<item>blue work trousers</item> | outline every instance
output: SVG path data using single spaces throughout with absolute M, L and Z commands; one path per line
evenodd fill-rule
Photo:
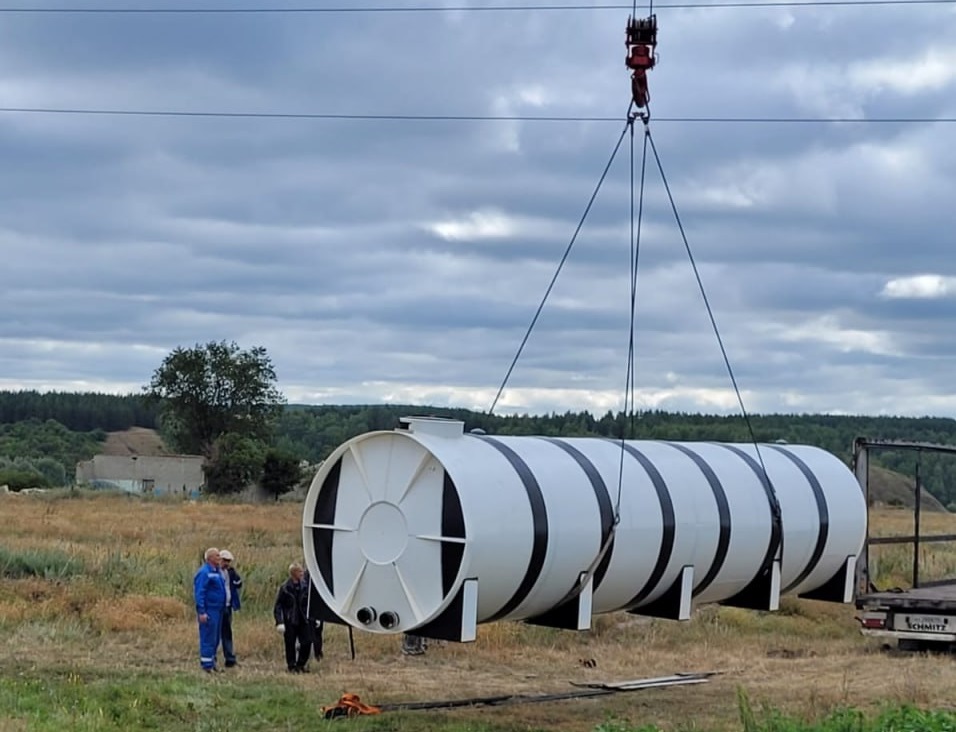
M 200 661 L 202 669 L 213 669 L 216 665 L 216 658 L 221 638 L 221 624 L 223 608 L 207 609 L 207 619 L 205 623 L 199 623 L 199 639 Z

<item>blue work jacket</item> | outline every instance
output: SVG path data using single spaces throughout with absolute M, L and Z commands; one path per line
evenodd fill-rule
M 197 615 L 208 614 L 209 610 L 221 612 L 225 608 L 226 598 L 226 591 L 223 578 L 218 568 L 207 562 L 200 567 L 194 578 L 194 593 Z

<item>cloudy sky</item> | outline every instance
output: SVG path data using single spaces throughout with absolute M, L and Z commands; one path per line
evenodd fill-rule
M 377 7 L 428 6 L 434 11 L 190 14 L 0 13 L 0 389 L 138 391 L 172 348 L 222 339 L 268 349 L 287 399 L 301 403 L 412 403 L 488 409 L 624 127 L 630 88 L 623 41 L 628 9 L 468 11 L 489 1 L 376 0 Z M 651 132 L 748 411 L 956 415 L 955 258 L 956 123 L 924 121 L 956 116 L 956 4 L 810 7 L 670 8 L 658 4 L 659 64 L 651 73 Z M 621 409 L 624 397 L 630 306 L 630 138 L 626 137 L 497 407 L 496 413 Z M 635 320 L 637 407 L 733 414 L 737 402 L 653 156 L 649 158 Z M 23 112 L 22 108 L 226 113 L 605 117 L 607 121 L 461 121 L 109 115 Z M 54 5 L 79 8 L 267 8 L 275 3 L 246 0 L 172 3 L 168 0 L 72 0 Z M 922 122 L 790 123 L 673 121 L 712 118 L 919 118 Z M 358 0 L 286 0 L 286 8 L 359 7 Z M 51 8 L 54 3 L 21 0 L 18 7 Z M 636 124 L 635 155 L 640 162 L 643 129 Z

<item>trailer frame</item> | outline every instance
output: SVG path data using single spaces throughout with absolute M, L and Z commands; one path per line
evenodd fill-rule
M 857 561 L 855 581 L 855 604 L 860 613 L 857 617 L 863 635 L 896 640 L 901 650 L 956 650 L 956 577 L 942 580 L 926 581 L 920 577 L 920 548 L 924 543 L 941 542 L 956 542 L 956 534 L 941 534 L 923 535 L 921 531 L 922 487 L 919 464 L 917 461 L 914 492 L 914 533 L 910 536 L 874 537 L 870 535 L 870 523 L 868 519 L 865 543 Z M 912 543 L 913 547 L 912 587 L 881 590 L 874 585 L 870 572 L 870 546 Z M 869 478 L 870 453 L 875 450 L 902 450 L 956 455 L 956 446 L 925 442 L 859 438 L 854 441 L 852 468 L 864 494 L 869 519 L 870 501 Z

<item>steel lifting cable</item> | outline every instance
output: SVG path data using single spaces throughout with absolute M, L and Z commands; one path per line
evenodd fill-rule
M 523 338 L 491 405 L 488 414 L 492 414 L 538 319 L 568 256 L 619 150 L 625 135 L 629 133 L 630 143 L 630 192 L 629 196 L 630 214 L 629 246 L 630 282 L 630 314 L 627 367 L 626 372 L 624 396 L 624 416 L 630 410 L 633 430 L 634 395 L 634 331 L 636 307 L 636 294 L 647 155 L 649 107 L 640 115 L 645 125 L 640 184 L 639 202 L 636 222 L 634 206 L 635 190 L 634 167 L 634 123 L 638 115 L 634 112 L 635 102 L 632 98 L 626 114 L 626 123 L 560 262 Z M 561 605 L 577 596 L 586 586 L 604 559 L 613 543 L 620 520 L 620 511 L 623 483 L 623 470 L 626 436 L 626 427 L 622 424 L 621 444 L 617 491 L 611 525 L 594 559 L 566 595 L 556 605 Z M 636 18 L 637 0 L 633 1 L 631 18 Z M 649 7 L 652 13 L 654 0 L 650 0 Z
M 630 249 L 630 293 L 628 350 L 624 397 L 624 410 L 622 416 L 630 415 L 630 437 L 634 436 L 635 386 L 634 330 L 635 326 L 637 284 L 646 172 L 649 107 L 641 115 L 645 125 L 643 144 L 638 208 L 635 226 L 634 196 L 635 192 L 634 127 L 635 116 L 631 111 L 634 105 L 633 100 L 628 115 L 630 135 L 630 193 L 629 197 L 630 211 L 629 245 Z M 621 429 L 621 447 L 619 463 L 617 493 L 615 502 L 613 527 L 607 543 L 611 540 L 620 521 L 620 506 L 622 494 L 625 447 L 627 432 L 622 422 Z M 631 18 L 637 18 L 637 0 L 633 0 Z M 649 0 L 649 15 L 653 14 L 653 0 Z
M 625 135 L 631 132 L 631 154 L 633 171 L 633 128 L 632 101 L 627 110 L 627 120 L 580 219 L 549 284 L 507 371 L 488 412 L 489 416 L 493 414 L 494 410 L 523 351 L 562 269 L 569 256 L 571 251 L 623 142 Z M 619 518 L 619 512 L 621 496 L 621 486 L 619 481 L 617 499 L 611 526 L 596 556 L 589 566 L 580 574 L 578 579 L 565 596 L 555 604 L 559 606 L 573 599 L 582 592 L 600 565 L 613 541 Z M 632 173 L 632 216 L 633 220 L 633 172 Z
M 635 217 L 635 179 L 634 124 L 638 114 L 632 113 L 633 103 L 628 111 L 628 125 L 626 129 L 630 134 L 630 193 L 629 197 L 630 213 L 629 244 L 630 279 L 628 351 L 624 395 L 624 408 L 622 415 L 630 415 L 630 431 L 633 438 L 634 426 L 635 388 L 635 359 L 634 336 L 636 316 L 636 301 L 643 213 L 649 131 L 647 124 L 649 119 L 649 109 L 640 115 L 645 127 L 643 144 L 637 212 Z M 613 543 L 620 520 L 620 509 L 622 497 L 624 456 L 626 452 L 627 428 L 622 422 L 621 429 L 620 454 L 617 489 L 611 526 L 594 559 L 559 605 L 580 593 L 597 570 Z
M 634 335 L 637 284 L 647 153 L 647 133 L 644 138 L 637 216 L 635 222 L 634 197 L 635 190 L 634 169 L 634 122 L 636 117 L 629 109 L 627 129 L 630 133 L 630 228 L 629 232 L 630 260 L 630 321 L 628 345 L 628 354 L 624 394 L 624 408 L 623 415 L 627 415 L 630 406 L 631 422 L 631 432 L 633 435 L 634 389 L 635 380 Z M 582 590 L 597 570 L 613 543 L 620 520 L 620 511 L 623 483 L 623 469 L 626 438 L 626 428 L 622 423 L 621 430 L 620 455 L 617 490 L 614 506 L 612 522 L 607 535 L 603 540 L 595 559 L 581 575 L 566 599 L 571 599 Z M 648 113 L 641 116 L 646 122 Z
M 649 112 L 641 116 L 645 123 L 637 211 L 636 220 L 634 205 L 635 182 L 634 135 L 633 127 L 634 117 L 630 117 L 631 146 L 630 185 L 630 297 L 628 349 L 623 415 L 629 415 L 630 423 L 630 435 L 633 440 L 635 424 L 634 420 L 635 404 L 635 341 L 634 336 L 636 316 L 636 300 L 644 202 L 648 140 L 647 122 Z M 622 494 L 625 445 L 627 437 L 623 423 L 621 429 L 621 445 L 617 492 L 614 511 L 614 528 L 620 523 L 620 506 Z
M 598 558 L 592 566 L 597 567 L 612 544 L 619 524 L 623 485 L 623 473 L 628 431 L 633 439 L 635 428 L 635 346 L 634 335 L 636 315 L 636 300 L 646 177 L 647 147 L 649 131 L 647 125 L 650 115 L 649 96 L 645 101 L 645 110 L 639 113 L 646 129 L 643 139 L 640 183 L 636 221 L 634 203 L 635 193 L 634 123 L 638 114 L 633 112 L 635 104 L 633 98 L 628 111 L 628 122 L 630 134 L 630 192 L 629 196 L 630 214 L 629 243 L 630 287 L 627 362 L 624 393 L 624 410 L 621 417 L 630 418 L 629 431 L 622 420 L 619 458 L 618 481 L 611 528 L 599 552 Z M 628 28 L 628 43 L 630 43 L 630 23 L 637 18 L 637 0 L 633 0 Z M 653 18 L 653 0 L 648 1 L 648 15 Z
M 783 542 L 781 509 L 777 495 L 769 476 L 749 415 L 747 411 L 720 332 L 682 222 L 649 127 L 647 118 L 645 117 L 645 136 L 650 145 L 680 234 L 714 333 L 716 338 L 744 420 L 760 466 L 770 502 L 773 525 L 779 531 L 778 560 L 782 557 Z
M 653 153 L 656 164 L 713 330 L 716 338 L 758 461 L 769 500 L 774 533 L 779 537 L 774 560 L 781 560 L 783 551 L 782 516 L 778 497 L 769 476 L 749 415 L 747 411 L 694 256 L 650 130 L 650 106 L 648 101 L 640 115 L 632 112 L 636 103 L 632 100 L 628 109 L 626 123 L 566 249 L 487 413 L 492 414 L 520 357 L 619 150 L 625 134 L 630 133 L 630 223 L 629 236 L 630 258 L 630 288 L 628 350 L 624 395 L 624 418 L 629 415 L 631 436 L 634 432 L 635 396 L 635 340 L 636 300 L 644 203 L 648 143 Z M 620 510 L 622 497 L 624 456 L 627 437 L 627 427 L 622 420 L 618 480 L 612 523 L 595 558 L 568 593 L 558 604 L 571 600 L 582 591 L 593 576 L 613 543 L 620 520 Z M 644 126 L 641 170 L 637 212 L 635 217 L 635 178 L 634 123 L 639 116 Z M 637 1 L 633 0 L 631 17 L 636 18 Z M 653 0 L 649 0 L 649 14 L 653 14 Z
M 646 127 L 649 111 L 642 115 L 645 125 L 637 215 L 634 208 L 635 189 L 634 123 L 637 117 L 632 111 L 633 103 L 628 111 L 628 120 L 626 131 L 630 133 L 630 193 L 629 197 L 630 213 L 629 243 L 630 249 L 630 320 L 627 364 L 624 394 L 624 415 L 631 414 L 631 431 L 633 435 L 634 389 L 635 379 L 634 332 L 636 309 L 636 297 L 646 171 L 648 132 Z M 595 557 L 586 570 L 581 573 L 574 586 L 557 605 L 572 599 L 582 591 L 600 566 L 613 543 L 620 520 L 626 435 L 626 428 L 622 423 L 618 482 L 611 525 Z
M 586 220 L 600 190 L 615 159 L 626 134 L 631 125 L 629 119 L 618 139 L 598 181 L 550 282 L 519 346 L 488 411 L 489 416 L 493 415 L 496 406 L 526 345 L 551 292 Z
M 645 188 L 648 137 L 649 101 L 641 117 L 645 127 L 643 144 L 637 216 L 635 220 L 635 180 L 634 125 L 637 115 L 632 112 L 634 105 L 633 99 L 628 112 L 628 126 L 630 133 L 630 192 L 629 196 L 630 214 L 629 242 L 630 252 L 629 262 L 630 268 L 629 328 L 628 335 L 627 364 L 625 381 L 623 418 L 630 415 L 630 431 L 621 423 L 621 434 L 617 492 L 614 507 L 612 528 L 600 551 L 600 559 L 605 554 L 613 540 L 617 527 L 620 522 L 620 507 L 622 496 L 625 447 L 628 430 L 632 439 L 634 434 L 635 390 L 635 351 L 634 334 L 636 314 L 636 299 Z M 631 18 L 637 18 L 637 0 L 633 0 Z M 649 0 L 648 14 L 653 15 L 653 0 Z

